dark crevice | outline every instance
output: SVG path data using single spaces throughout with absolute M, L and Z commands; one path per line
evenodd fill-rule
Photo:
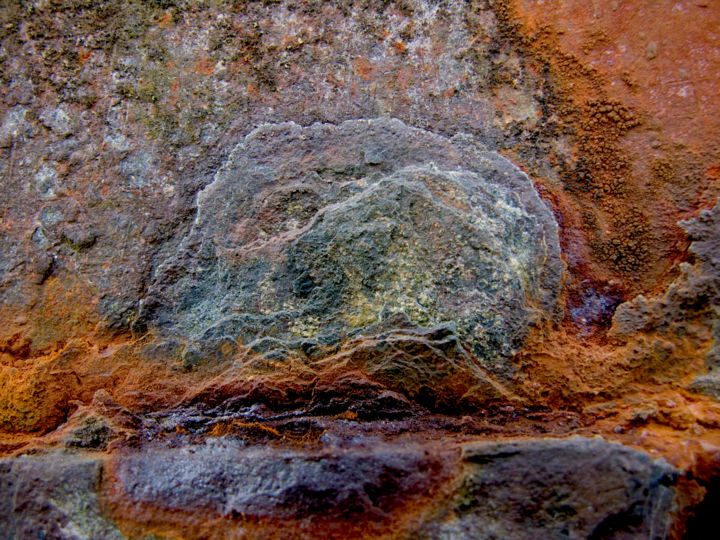
M 684 537 L 689 540 L 713 539 L 718 537 L 717 526 L 717 516 L 720 509 L 720 474 L 710 478 L 706 486 L 706 494 L 702 502 L 696 507 L 692 516 L 688 521 Z

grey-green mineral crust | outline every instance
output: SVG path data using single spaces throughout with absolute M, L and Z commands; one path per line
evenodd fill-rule
M 414 538 L 427 540 L 518 539 L 554 538 L 559 539 L 641 538 L 654 539 L 667 538 L 672 518 L 674 490 L 678 472 L 663 460 L 653 460 L 644 453 L 596 438 L 592 439 L 575 437 L 565 440 L 540 439 L 515 442 L 468 444 L 463 451 L 464 477 L 449 502 L 420 529 Z
M 38 539 L 44 538 L 62 540 L 121 540 L 125 538 L 115 524 L 106 517 L 102 511 L 98 495 L 102 467 L 101 461 L 61 452 L 55 452 L 42 456 L 21 456 L 16 458 L 0 460 L 0 538 L 9 540 Z
M 417 329 L 449 324 L 463 346 L 487 366 L 498 367 L 519 348 L 529 325 L 556 314 L 556 295 L 562 273 L 557 226 L 550 211 L 539 198 L 529 178 L 506 159 L 461 135 L 449 139 L 387 118 L 302 127 L 293 123 L 267 124 L 253 131 L 236 147 L 210 184 L 198 194 L 196 219 L 177 253 L 158 266 L 134 329 L 151 329 L 187 341 L 184 357 L 189 368 L 206 359 L 230 355 L 242 344 L 261 352 L 304 350 L 316 344 L 328 345 L 369 331 L 393 315 L 402 314 Z

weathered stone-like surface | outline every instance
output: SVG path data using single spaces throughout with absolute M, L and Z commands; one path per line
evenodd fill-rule
M 688 342 L 704 360 L 708 373 L 695 378 L 691 385 L 692 389 L 720 398 L 720 308 L 720 202 L 713 209 L 701 211 L 700 216 L 680 223 L 693 240 L 688 250 L 694 257 L 692 263 L 683 263 L 680 267 L 681 273 L 659 297 L 647 298 L 641 295 L 619 306 L 614 316 L 612 332 L 617 335 L 626 336 L 655 332 L 670 340 Z
M 544 95 L 535 95 L 543 79 L 521 63 L 516 52 L 480 40 L 481 35 L 499 36 L 500 29 L 491 9 L 468 10 L 458 3 L 371 4 L 356 10 L 352 3 L 300 2 L 275 3 L 219 1 L 200 7 L 184 2 L 111 1 L 101 6 L 68 0 L 56 4 L 4 7 L 2 70 L 7 76 L 0 129 L 3 157 L 2 188 L 10 199 L 3 216 L 2 304 L 13 320 L 1 336 L 8 341 L 18 332 L 35 355 L 97 327 L 125 330 L 134 318 L 154 263 L 172 253 L 194 215 L 195 193 L 209 182 L 238 140 L 264 122 L 295 121 L 305 126 L 317 121 L 338 123 L 348 119 L 394 116 L 418 127 L 452 135 L 463 130 L 488 143 L 531 138 L 522 128 L 501 129 L 493 122 L 501 107 L 485 88 L 496 79 L 517 102 L 513 110 L 518 122 L 538 127 Z M 63 283 L 49 296 L 36 286 L 53 276 Z M 542 156 L 547 137 L 527 145 L 527 153 Z M 482 51 L 501 61 L 503 68 L 476 61 Z M 64 294 L 81 300 L 90 310 L 61 299 Z M 512 84 L 507 78 L 525 73 Z
M 367 537 L 462 538 L 535 538 L 539 535 L 572 538 L 664 538 L 668 532 L 678 472 L 662 460 L 654 461 L 642 453 L 599 439 L 572 438 L 567 440 L 542 439 L 511 443 L 410 443 L 402 438 L 383 442 L 360 436 L 349 442 L 334 442 L 329 438 L 321 445 L 302 450 L 282 446 L 248 447 L 229 438 L 210 439 L 203 444 L 175 448 L 154 444 L 142 450 L 118 451 L 106 466 L 104 483 L 112 486 L 102 505 L 110 514 L 102 515 L 96 494 L 100 462 L 56 453 L 41 457 L 26 457 L 3 461 L 3 525 L 12 538 L 124 538 L 107 516 L 136 526 L 124 530 L 134 538 L 164 531 L 160 536 L 181 534 L 183 538 L 220 538 L 232 535 L 259 538 L 278 535 L 274 525 L 302 518 L 301 524 L 284 529 L 284 538 L 345 538 L 362 529 Z M 209 532 L 211 522 L 223 532 Z M 46 509 L 38 515 L 32 504 Z
M 134 512 L 139 508 L 157 508 L 170 513 L 179 512 L 206 513 L 217 516 L 229 524 L 249 518 L 304 519 L 315 521 L 318 528 L 331 519 L 347 520 L 364 519 L 381 524 L 393 514 L 417 499 L 426 499 L 436 493 L 451 471 L 454 462 L 453 451 L 440 453 L 438 448 L 413 445 L 389 444 L 358 437 L 358 441 L 349 445 L 299 451 L 283 447 L 247 448 L 227 440 L 208 440 L 205 445 L 177 449 L 153 448 L 116 456 L 108 467 L 115 484 L 112 500 Z M 323 536 L 323 531 L 307 529 L 310 536 Z
M 594 536 L 679 538 L 712 529 L 720 475 L 720 410 L 718 384 L 717 244 L 720 185 L 720 58 L 717 53 L 718 4 L 691 0 L 629 0 L 605 2 L 366 0 L 362 2 L 203 0 L 54 0 L 0 3 L 0 457 L 0 523 L 18 537 L 249 538 L 476 536 L 495 530 L 500 536 Z M 264 501 L 261 509 L 220 481 L 226 475 Z M 597 435 L 626 445 L 626 449 L 583 438 Z M 165 480 L 163 495 L 153 495 L 153 480 Z M 642 456 L 666 457 L 674 471 Z M 176 471 L 161 469 L 162 458 L 177 465 Z
M 25 456 L 0 461 L 0 533 L 2 538 L 9 540 L 36 538 L 60 540 L 98 539 L 121 540 L 125 537 L 113 522 L 106 517 L 101 510 L 98 496 L 102 464 L 98 459 L 88 459 L 67 453 L 57 452 L 42 456 Z
M 677 471 L 666 463 L 652 460 L 642 453 L 596 439 L 571 438 L 559 441 L 549 440 L 469 445 L 463 451 L 464 470 L 461 483 L 449 500 L 451 504 L 437 515 L 417 537 L 438 539 L 505 538 L 665 538 L 669 531 Z
M 159 328 L 173 337 L 189 340 L 184 357 L 189 366 L 241 343 L 268 354 L 286 349 L 304 349 L 337 343 L 354 334 L 372 334 L 372 326 L 401 313 L 408 318 L 404 331 L 443 324 L 485 364 L 500 364 L 520 348 L 530 320 L 539 323 L 544 313 L 554 314 L 562 268 L 556 224 L 525 175 L 497 153 L 485 151 L 463 135 L 450 140 L 407 126 L 398 120 L 347 121 L 339 126 L 316 124 L 304 129 L 294 124 L 266 125 L 252 132 L 232 153 L 212 183 L 198 194 L 198 215 L 175 256 L 161 264 L 140 310 L 141 329 Z M 394 331 L 390 320 L 378 332 Z

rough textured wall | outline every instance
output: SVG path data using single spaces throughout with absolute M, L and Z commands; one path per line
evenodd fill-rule
M 712 1 L 321 1 L 41 0 L 0 5 L 0 314 L 0 538 L 539 538 L 701 538 L 712 521 L 720 484 L 720 285 L 720 5 Z

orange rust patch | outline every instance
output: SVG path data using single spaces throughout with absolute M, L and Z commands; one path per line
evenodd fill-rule
M 93 52 L 84 48 L 81 48 L 79 52 L 79 58 L 82 63 L 86 63 L 92 56 Z
M 214 71 L 214 64 L 212 60 L 208 58 L 204 58 L 197 62 L 194 69 L 195 73 L 203 75 L 212 75 Z
M 255 99 L 259 97 L 259 91 L 256 85 L 252 83 L 248 83 L 246 87 L 247 94 L 251 97 Z
M 604 280 L 618 279 L 626 283 L 629 294 L 655 289 L 668 281 L 679 252 L 686 248 L 685 236 L 675 222 L 694 213 L 718 196 L 717 177 L 693 173 L 697 169 L 708 170 L 720 149 L 720 80 L 706 76 L 720 68 L 714 31 L 720 23 L 720 12 L 689 4 L 633 2 L 588 4 L 539 2 L 522 0 L 501 2 L 496 8 L 503 28 L 550 70 L 560 96 L 562 121 L 575 131 L 575 170 L 566 175 L 566 187 L 572 192 L 569 201 L 584 218 L 579 227 L 591 252 L 585 272 Z M 653 160 L 672 160 L 674 176 L 654 176 L 647 164 Z
M 233 421 L 216 424 L 211 431 L 210 434 L 215 437 L 219 437 L 233 433 L 241 432 L 256 436 L 264 437 L 268 436 L 279 439 L 283 438 L 283 435 L 276 429 L 257 422 L 246 422 L 235 420 Z
M 169 25 L 172 20 L 172 13 L 168 11 L 163 15 L 159 21 L 158 26 L 160 28 L 165 28 Z
M 715 166 L 711 166 L 706 169 L 706 177 L 710 180 L 716 181 L 716 180 L 720 179 L 720 165 L 713 165 Z
M 374 68 L 370 61 L 365 58 L 359 58 L 354 61 L 353 65 L 355 73 L 363 79 L 367 81 L 371 79 L 374 69 Z

